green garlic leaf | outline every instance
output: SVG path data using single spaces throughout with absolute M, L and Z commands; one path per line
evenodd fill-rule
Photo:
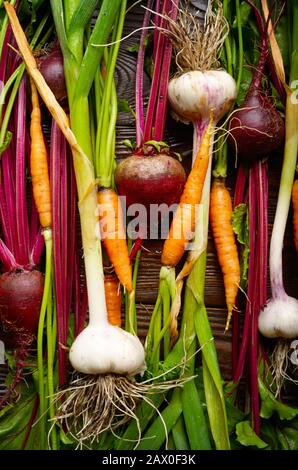
M 8 131 L 7 131 L 5 136 L 3 144 L 0 147 L 0 155 L 6 150 L 10 143 L 12 138 L 12 132 Z
M 253 430 L 251 426 L 249 421 L 242 421 L 236 425 L 236 429 L 237 439 L 243 446 L 251 446 L 256 447 L 259 449 L 263 449 L 269 446 L 266 442 L 265 442 L 259 437 L 257 435 Z
M 126 99 L 119 99 L 118 97 L 118 112 L 120 112 L 131 113 L 134 117 L 135 115 L 134 111 L 131 107 Z
M 291 420 L 298 416 L 298 408 L 294 407 L 284 404 L 277 400 L 274 396 L 265 386 L 261 379 L 259 377 L 259 389 L 261 400 L 261 404 L 260 415 L 262 418 L 269 419 L 276 412 L 281 420 Z
M 19 388 L 20 398 L 16 404 L 6 406 L 2 411 L 0 419 L 0 450 L 21 450 L 22 445 L 33 408 L 36 395 L 36 391 L 33 384 L 27 385 L 23 383 Z M 37 447 L 35 444 L 34 448 L 38 449 L 38 439 L 36 435 L 36 439 Z M 38 426 L 36 426 L 34 431 L 38 433 Z

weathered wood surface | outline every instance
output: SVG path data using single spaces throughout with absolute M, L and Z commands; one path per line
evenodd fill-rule
M 205 300 L 212 329 L 216 343 L 221 370 L 225 379 L 231 379 L 231 333 L 224 335 L 224 330 L 226 315 L 223 282 L 216 256 L 212 239 L 209 233 L 205 296 Z M 139 272 L 136 297 L 138 305 L 137 309 L 139 321 L 139 335 L 144 336 L 146 332 L 152 308 L 156 298 L 159 280 L 161 242 L 147 240 L 144 244 L 146 250 L 143 250 Z M 117 72 L 116 76 L 119 98 L 125 98 L 133 108 L 134 106 L 134 91 L 136 63 L 136 56 L 126 50 L 131 46 L 138 42 L 139 32 L 124 41 L 121 45 L 117 66 Z M 183 157 L 183 164 L 188 170 L 192 145 L 192 127 L 173 121 L 169 113 L 165 138 Z M 287 292 L 291 295 L 298 296 L 298 258 L 293 245 L 291 214 L 290 214 L 285 241 L 284 252 L 284 275 Z M 276 155 L 269 162 L 269 203 L 268 207 L 269 223 L 269 236 L 271 232 L 274 216 L 278 190 L 282 155 Z M 135 139 L 134 122 L 132 114 L 120 112 L 118 120 L 117 131 L 117 157 L 118 161 L 129 155 L 129 151 L 121 142 L 126 138 Z M 125 25 L 124 36 L 139 27 L 142 21 L 143 9 L 137 5 L 128 16 Z M 231 154 L 230 169 L 230 184 L 232 192 L 236 172 L 234 158 Z M 148 97 L 149 78 L 145 75 L 145 97 Z M 268 277 L 268 296 L 270 295 L 269 276 Z

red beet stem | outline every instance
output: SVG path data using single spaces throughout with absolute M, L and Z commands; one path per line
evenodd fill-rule
M 256 434 L 260 435 L 261 427 L 259 408 L 258 377 L 258 357 L 259 353 L 258 328 L 258 318 L 261 308 L 265 305 L 267 294 L 267 272 L 268 250 L 268 212 L 267 208 L 268 202 L 268 187 L 267 166 L 267 162 L 258 162 L 255 167 L 253 176 L 255 184 L 257 200 L 256 211 L 257 209 L 257 229 L 256 252 L 256 259 L 258 262 L 258 276 L 256 276 L 256 286 L 254 298 L 254 307 L 252 312 L 251 333 L 250 358 L 250 371 L 251 393 L 252 409 L 253 427 Z
M 11 40 L 11 36 L 12 32 L 10 24 L 9 24 L 6 32 L 2 50 L 0 65 L 0 78 L 1 82 L 5 82 L 6 71 L 7 67 L 7 62 L 8 56 L 9 44 Z
M 136 123 L 136 143 L 137 147 L 141 146 L 144 132 L 144 123 L 143 100 L 143 83 L 144 67 L 145 47 L 144 42 L 148 25 L 149 25 L 150 16 L 151 14 L 149 10 L 152 6 L 153 0 L 147 0 L 147 8 L 148 8 L 145 12 L 142 26 L 143 28 L 141 34 L 138 53 L 137 62 L 136 72 L 135 93 L 135 101 Z
M 263 73 L 266 65 L 268 54 L 268 48 L 266 39 L 263 39 L 262 42 L 261 50 L 259 60 L 252 79 L 249 90 L 247 94 L 247 98 L 253 95 L 258 95 L 260 92 L 262 84 Z
M 160 1 L 158 0 L 156 0 L 154 19 L 154 24 L 156 27 L 156 29 L 154 29 L 153 38 L 153 59 L 155 63 L 157 50 L 158 43 L 159 29 L 161 18 L 159 12 L 160 14 Z
M 75 245 L 77 222 L 77 196 L 75 175 L 71 156 L 69 152 L 67 152 L 68 159 L 69 163 L 69 175 L 70 180 L 69 187 L 69 208 L 68 212 L 69 218 L 68 223 L 69 229 L 68 252 L 67 256 L 68 264 L 67 289 L 67 312 L 71 313 L 70 312 L 72 299 L 72 295 L 74 284 L 74 275 L 75 253 Z M 69 316 L 68 316 L 66 328 L 68 329 Z
M 171 60 L 172 45 L 170 41 L 160 29 L 166 27 L 166 20 L 162 17 L 159 22 L 155 37 L 155 51 L 154 58 L 155 62 L 146 117 L 144 133 L 144 140 L 145 142 L 153 138 L 158 141 L 162 140 L 165 122 L 167 105 L 167 90 Z M 170 0 L 166 0 L 163 4 L 162 15 L 166 14 L 175 20 L 177 14 L 178 2 L 173 2 Z M 156 8 L 159 12 L 160 7 L 157 2 Z
M 16 262 L 15 258 L 11 252 L 7 247 L 4 242 L 0 239 L 0 257 L 1 263 L 5 266 L 8 271 L 12 271 L 20 267 Z
M 5 196 L 4 191 L 4 186 L 1 180 L 1 174 L 0 176 L 0 218 L 2 231 L 6 246 L 11 250 L 13 250 L 12 235 L 12 234 L 9 228 L 8 218 L 8 214 Z
M 165 38 L 164 34 L 158 31 L 158 36 L 155 62 L 154 66 L 154 70 L 152 80 L 149 99 L 146 116 L 144 132 L 144 141 L 146 142 L 152 138 L 152 129 L 155 115 L 157 96 L 158 96 L 160 75 L 164 56 L 164 46 Z M 160 27 L 164 27 L 165 20 L 162 18 L 160 23 Z M 167 3 L 167 0 L 164 3 L 163 12 L 165 11 L 165 7 Z
M 19 263 L 25 265 L 29 263 L 29 252 L 30 250 L 29 241 L 28 212 L 27 203 L 25 174 L 26 176 L 25 165 L 25 143 L 26 121 L 26 79 L 23 77 L 19 87 L 16 111 L 16 226 L 19 249 Z
M 169 37 L 166 37 L 164 43 L 164 50 L 163 57 L 162 70 L 160 74 L 160 80 L 157 105 L 155 114 L 153 138 L 157 141 L 161 141 L 163 137 L 165 122 L 166 118 L 167 104 L 167 93 L 169 78 L 169 74 L 171 62 L 172 52 L 172 43 Z M 177 18 L 177 14 L 178 8 L 176 3 L 172 2 L 169 6 L 168 14 L 170 18 L 174 20 Z
M 255 208 L 256 216 L 256 234 L 255 247 L 256 261 L 254 293 L 252 300 L 252 315 L 251 322 L 250 345 L 249 358 L 250 378 L 251 400 L 253 427 L 257 435 L 260 435 L 260 431 L 261 427 L 259 411 L 258 376 L 258 317 L 262 303 L 261 297 L 264 295 L 264 282 L 266 282 L 267 262 L 267 230 L 264 224 L 267 223 L 267 203 L 266 174 L 264 174 L 263 163 L 258 161 L 251 171 L 252 185 L 256 194 L 256 204 Z
M 58 367 L 59 385 L 62 386 L 66 383 L 67 365 L 66 348 L 69 320 L 73 291 L 75 248 L 76 220 L 76 188 L 74 172 L 66 141 L 53 119 L 51 133 L 51 176 L 52 198 L 53 222 L 53 243 L 56 301 L 57 329 L 58 351 Z
M 67 286 L 68 282 L 67 277 L 72 275 L 72 273 L 68 272 L 68 261 L 67 257 L 68 249 L 68 236 L 69 232 L 68 219 L 68 205 L 69 183 L 67 173 L 67 164 L 66 143 L 64 138 L 62 135 L 60 155 L 62 156 L 61 161 L 61 182 L 60 205 L 61 210 L 60 215 L 61 219 L 59 228 L 61 240 L 61 251 L 59 255 L 61 259 L 61 264 L 63 288 L 63 298 L 62 296 L 63 304 L 62 308 L 63 310 L 63 336 L 61 339 L 62 344 L 66 344 L 67 336 L 68 319 L 69 313 L 67 310 L 67 298 L 68 300 Z
M 250 169 L 249 182 L 249 246 L 250 252 L 249 257 L 248 280 L 248 285 L 247 294 L 249 301 L 246 302 L 246 306 L 242 338 L 237 366 L 233 378 L 234 382 L 238 383 L 242 377 L 246 358 L 247 348 L 249 342 L 252 307 L 251 300 L 254 296 L 255 267 L 255 238 L 256 216 L 255 212 L 256 202 L 256 197 L 255 190 L 251 176 L 251 171 Z
M 39 231 L 36 236 L 35 239 L 31 252 L 30 257 L 30 264 L 34 266 L 37 266 L 40 262 L 41 257 L 44 249 L 44 238 L 42 233 L 42 229 L 40 227 Z
M 132 262 L 140 249 L 141 249 L 143 240 L 142 238 L 137 238 L 135 242 L 132 247 L 129 257 L 130 257 L 130 261 Z
M 11 150 L 12 145 L 10 145 L 2 155 L 2 182 L 4 190 L 7 211 L 6 213 L 8 230 L 11 232 L 11 249 L 16 259 L 19 263 L 20 255 L 16 226 L 16 211 L 15 188 L 15 181 L 14 174 L 12 148 Z
M 271 78 L 272 82 L 275 87 L 282 102 L 285 106 L 286 100 L 286 92 L 283 85 L 278 76 L 274 62 L 272 58 L 271 54 L 268 53 L 267 58 L 267 64 L 270 71 Z M 264 25 L 264 21 L 262 16 L 260 12 L 254 3 L 249 0 L 245 1 L 250 5 L 254 12 L 256 19 L 257 26 L 261 37 L 266 40 L 268 46 L 267 32 L 269 23 L 272 13 L 273 7 L 275 3 L 273 4 L 269 13 L 269 16 L 265 27 Z

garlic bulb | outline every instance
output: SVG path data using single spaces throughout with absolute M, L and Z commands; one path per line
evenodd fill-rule
M 224 116 L 231 107 L 235 100 L 237 95 L 237 89 L 235 81 L 232 76 L 223 70 L 211 70 L 209 71 L 193 71 L 187 72 L 178 77 L 171 80 L 168 87 L 168 96 L 171 106 L 177 115 L 184 120 L 193 122 L 202 120 L 208 122 L 211 108 L 213 111 L 213 118 L 216 123 Z
M 298 300 L 285 294 L 283 296 L 270 299 L 265 307 L 260 313 L 258 323 L 259 330 L 265 337 L 272 338 L 276 338 L 280 337 L 285 338 L 294 338 L 298 336 Z
M 90 324 L 77 336 L 70 349 L 69 358 L 72 365 L 77 371 L 86 374 L 120 374 L 129 376 L 143 373 L 145 369 L 145 355 L 143 346 L 138 337 L 131 334 L 118 327 L 106 323 L 106 325 Z

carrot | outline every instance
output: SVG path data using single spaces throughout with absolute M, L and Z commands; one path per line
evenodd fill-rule
M 39 216 L 40 222 L 43 228 L 50 228 L 52 224 L 51 203 L 50 184 L 48 166 L 47 152 L 41 125 L 41 114 L 38 95 L 36 88 L 31 78 L 31 94 L 32 106 L 30 132 L 31 140 L 30 167 L 32 182 L 34 199 Z
M 132 269 L 130 261 L 123 222 L 122 212 L 118 197 L 115 191 L 110 188 L 104 188 L 99 190 L 98 194 L 99 214 L 100 229 L 102 241 L 108 256 L 121 283 L 125 287 L 130 294 L 133 291 L 132 276 Z
M 293 221 L 294 241 L 297 254 L 298 252 L 298 179 L 296 179 L 293 186 L 292 193 L 293 214 Z
M 232 204 L 230 194 L 226 187 L 223 179 L 219 178 L 213 181 L 210 198 L 210 221 L 216 250 L 220 266 L 223 273 L 225 292 L 226 303 L 228 311 L 227 321 L 225 331 L 227 331 L 232 314 L 233 309 L 235 305 L 240 279 L 240 266 L 235 237 L 232 226 Z
M 105 290 L 105 294 L 107 310 L 109 323 L 114 326 L 118 326 L 121 327 L 121 292 L 119 287 L 119 282 L 116 276 L 112 274 L 106 274 L 104 280 Z
M 212 118 L 204 134 L 192 168 L 189 174 L 177 209 L 174 216 L 168 236 L 164 244 L 162 254 L 161 261 L 164 266 L 176 266 L 183 255 L 188 242 L 192 239 L 195 228 L 196 218 L 196 209 L 201 200 L 202 192 L 209 163 L 209 151 L 212 133 Z

